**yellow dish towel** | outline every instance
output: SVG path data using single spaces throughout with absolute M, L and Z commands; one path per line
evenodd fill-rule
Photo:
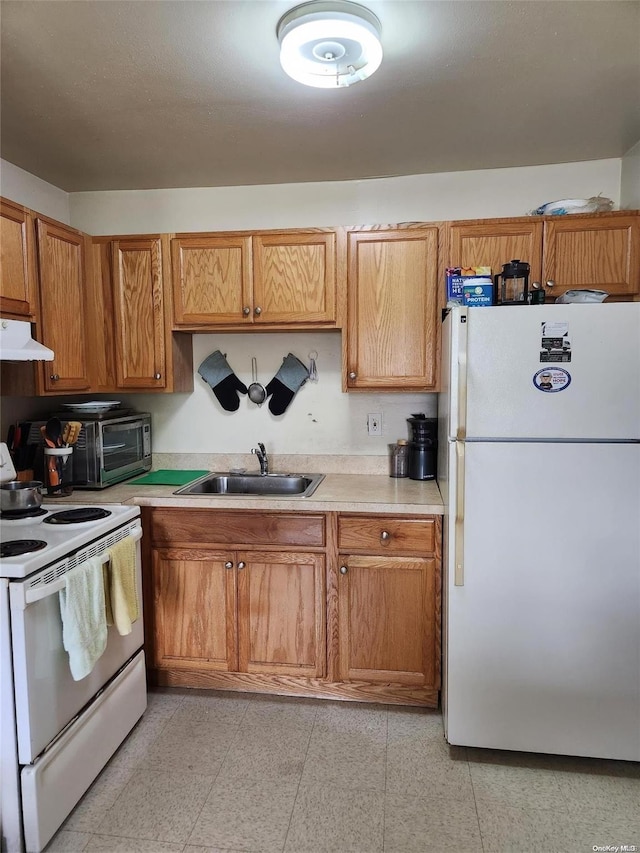
M 132 629 L 132 623 L 139 618 L 139 605 L 136 584 L 136 544 L 132 537 L 126 537 L 109 549 L 110 563 L 110 605 L 114 623 L 118 632 L 122 636 L 129 634 Z

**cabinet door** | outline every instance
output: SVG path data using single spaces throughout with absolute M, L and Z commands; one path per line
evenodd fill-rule
M 336 279 L 335 268 L 336 238 L 334 233 L 293 234 L 260 235 L 253 237 L 253 311 L 254 321 L 260 323 L 304 324 L 313 323 L 336 323 Z
M 637 295 L 640 291 L 640 218 L 636 215 L 619 215 L 621 216 L 581 217 L 563 216 L 546 221 L 544 228 L 544 280 L 548 297 L 555 298 L 568 289 L 599 289 L 614 295 L 624 296 Z
M 166 384 L 166 367 L 161 240 L 154 238 L 114 240 L 112 246 L 112 265 L 116 338 L 116 365 L 117 385 L 122 388 L 164 388 Z
M 437 270 L 438 228 L 352 232 L 348 233 L 348 284 L 347 389 L 430 390 L 436 385 L 438 325 L 437 318 Z
M 89 385 L 85 331 L 83 237 L 77 231 L 38 218 L 37 222 L 41 319 L 41 342 L 53 350 L 56 357 L 43 365 L 45 391 L 80 391 L 88 389 Z
M 450 246 L 447 266 L 460 267 L 490 266 L 493 275 L 501 272 L 502 266 L 515 258 L 530 264 L 530 282 L 541 282 L 542 270 L 542 243 L 543 223 L 538 220 L 517 221 L 511 222 L 487 220 L 480 222 L 454 222 L 450 224 Z
M 236 671 L 237 667 L 235 628 L 236 598 L 235 567 L 231 554 L 207 550 L 167 548 L 154 550 L 152 557 L 152 578 L 154 605 L 154 631 L 153 666 L 164 669 Z
M 239 671 L 297 676 L 322 677 L 325 671 L 324 557 L 318 554 L 245 552 L 238 555 L 238 627 Z
M 436 620 L 436 559 L 396 557 L 349 556 L 342 559 L 338 584 L 339 630 L 339 668 L 341 681 L 393 682 L 404 685 L 438 687 Z
M 31 217 L 24 209 L 2 201 L 0 205 L 0 310 L 4 316 L 14 316 L 34 319 L 36 312 L 36 290 L 33 224 Z
M 252 323 L 251 274 L 251 238 L 247 236 L 204 236 L 178 237 L 171 240 L 174 304 L 174 324 L 178 326 Z

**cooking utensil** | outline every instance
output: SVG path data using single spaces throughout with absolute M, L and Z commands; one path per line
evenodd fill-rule
M 52 446 L 57 447 L 61 446 L 62 426 L 60 419 L 56 417 L 52 417 L 47 422 L 45 426 L 47 436 L 51 442 L 53 442 Z
M 79 437 L 80 432 L 82 428 L 82 423 L 75 421 L 70 421 L 67 425 L 69 429 L 66 441 L 66 446 L 74 445 L 77 441 Z
M 40 430 L 42 435 L 46 446 L 51 447 L 55 447 L 54 442 L 48 437 L 47 432 L 46 425 L 41 425 Z
M 250 400 L 260 407 L 265 400 L 267 395 L 264 386 L 258 382 L 257 369 L 257 360 L 254 356 L 252 359 L 252 382 L 248 389 L 248 395 Z
M 11 481 L 0 485 L 0 507 L 2 511 L 10 511 L 36 509 L 42 504 L 42 495 L 41 490 L 44 484 L 40 481 Z

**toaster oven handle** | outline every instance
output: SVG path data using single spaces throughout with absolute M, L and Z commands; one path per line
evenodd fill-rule
M 25 591 L 24 601 L 26 605 L 36 602 L 56 593 L 65 588 L 66 584 L 66 578 L 64 574 L 50 583 L 37 587 L 32 590 Z M 139 528 L 129 535 L 136 542 L 142 538 L 142 529 Z M 106 564 L 109 560 L 109 549 L 106 549 L 100 556 L 101 563 Z

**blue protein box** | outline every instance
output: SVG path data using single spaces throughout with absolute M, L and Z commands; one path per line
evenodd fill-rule
M 490 307 L 493 303 L 493 284 L 490 279 L 483 280 L 478 279 L 476 283 L 463 285 L 463 305 L 471 307 Z
M 454 267 L 446 269 L 447 303 L 453 302 L 461 305 L 464 304 L 464 288 L 466 284 L 471 285 L 477 283 L 492 283 L 491 274 L 491 268 L 486 266 L 479 266 L 477 267 Z

